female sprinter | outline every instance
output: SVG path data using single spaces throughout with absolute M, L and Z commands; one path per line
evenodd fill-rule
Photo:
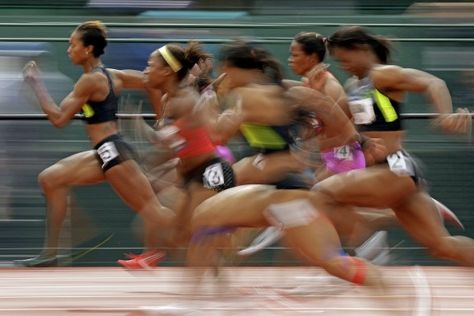
M 303 82 L 294 82 L 286 81 L 287 85 L 303 84 L 308 87 L 320 92 L 325 96 L 334 101 L 334 105 L 336 109 L 326 109 L 333 118 L 329 123 L 327 119 L 323 122 L 324 117 L 315 117 L 315 124 L 320 129 L 334 127 L 348 124 L 352 125 L 349 119 L 342 116 L 344 112 L 348 112 L 347 98 L 343 88 L 338 81 L 327 69 L 327 65 L 323 63 L 326 53 L 325 39 L 319 34 L 312 32 L 302 32 L 295 36 L 290 46 L 290 56 L 288 60 L 289 65 L 293 72 L 303 77 Z M 316 172 L 317 180 L 321 180 L 333 174 L 366 167 L 365 166 L 365 161 L 360 143 L 351 138 L 353 134 L 347 133 L 340 133 L 343 134 L 334 140 L 334 132 L 319 131 L 316 137 L 321 150 L 322 166 Z M 343 112 L 338 109 L 338 107 L 342 108 Z M 348 139 L 342 139 L 345 135 Z
M 342 161 L 351 157 L 355 168 L 365 166 L 362 150 L 358 142 L 358 135 L 352 123 L 340 108 L 328 100 L 320 101 L 317 95 L 313 102 L 305 102 L 305 109 L 291 108 L 284 94 L 285 90 L 282 85 L 282 73 L 276 60 L 265 50 L 241 41 L 236 41 L 223 47 L 220 54 L 221 71 L 227 74 L 226 79 L 231 90 L 230 97 L 240 103 L 242 114 L 240 124 L 235 124 L 237 129 L 234 134 L 240 132 L 249 144 L 253 148 L 259 153 L 251 157 L 244 158 L 233 165 L 238 184 L 265 183 L 277 183 L 293 172 L 297 173 L 306 167 L 290 152 L 290 148 L 295 142 L 296 131 L 299 120 L 310 122 L 313 130 L 317 130 L 320 136 L 318 140 L 321 151 L 328 150 Z M 287 188 L 304 188 L 308 186 L 300 180 L 294 183 L 288 179 L 278 187 Z M 309 114 L 314 114 L 316 118 Z
M 301 177 L 301 170 L 307 167 L 289 149 L 295 143 L 292 133 L 299 118 L 308 123 L 311 133 L 316 139 L 316 146 L 320 149 L 323 160 L 322 168 L 318 169 L 318 178 L 322 179 L 336 173 L 365 167 L 364 154 L 355 127 L 343 110 L 347 105 L 344 90 L 335 78 L 324 69 L 316 75 L 315 71 L 324 58 L 326 50 L 323 38 L 315 33 L 299 33 L 291 43 L 289 65 L 296 73 L 307 76 L 308 83 L 315 92 L 311 95 L 311 90 L 306 88 L 298 90 L 291 95 L 301 105 L 310 106 L 302 109 L 292 109 L 283 95 L 284 90 L 279 84 L 282 76 L 277 63 L 268 52 L 244 42 L 237 42 L 224 46 L 220 55 L 221 68 L 227 75 L 226 80 L 230 81 L 231 95 L 234 99 L 239 98 L 244 106 L 243 109 L 246 122 L 242 122 L 240 129 L 250 145 L 261 152 L 256 155 L 242 159 L 233 166 L 239 184 L 261 183 L 277 183 L 277 188 L 307 188 L 307 184 L 297 179 Z M 268 228 L 257 247 L 251 247 L 255 251 L 277 240 L 280 232 L 274 228 Z M 352 224 L 347 227 L 338 227 L 339 232 L 346 236 L 352 233 L 354 223 L 360 221 L 355 213 L 340 212 L 331 216 L 352 217 Z M 380 225 L 387 223 L 378 216 L 376 220 L 370 221 L 371 227 L 353 242 L 356 246 Z M 366 146 L 368 156 L 380 147 L 373 147 L 370 140 Z M 286 117 L 286 123 L 278 125 L 271 121 Z M 296 85 L 285 80 L 284 85 Z M 323 103 L 321 95 L 327 96 Z
M 149 182 L 135 161 L 133 150 L 122 138 L 118 131 L 116 114 L 118 105 L 118 95 L 123 88 L 144 88 L 143 78 L 139 72 L 124 72 L 105 68 L 101 62 L 100 57 L 104 52 L 107 43 L 105 26 L 97 21 L 89 21 L 78 26 L 71 34 L 67 51 L 72 63 L 81 66 L 84 72 L 76 83 L 72 92 L 58 106 L 51 98 L 41 78 L 37 65 L 31 61 L 25 68 L 24 73 L 25 81 L 30 84 L 43 110 L 54 127 L 63 127 L 73 119 L 74 115 L 82 110 L 86 127 L 86 131 L 94 149 L 78 153 L 61 160 L 40 173 L 39 182 L 47 200 L 47 233 L 42 253 L 37 257 L 16 262 L 26 266 L 41 266 L 57 264 L 57 250 L 60 231 L 66 214 L 68 193 L 71 186 L 95 184 L 107 180 L 115 191 L 130 207 L 141 215 L 145 224 L 144 253 L 138 257 L 145 262 L 154 262 L 162 255 L 157 251 L 159 227 L 168 227 L 173 220 L 174 213 L 162 206 L 155 195 Z
M 419 70 L 408 69 L 393 65 L 386 65 L 390 51 L 387 40 L 371 34 L 361 27 L 345 27 L 336 32 L 328 38 L 328 47 L 331 54 L 339 63 L 344 71 L 354 76 L 347 86 L 350 109 L 355 123 L 364 135 L 383 139 L 389 155 L 377 164 L 363 169 L 335 175 L 320 182 L 316 188 L 320 201 L 325 201 L 326 208 L 334 206 L 337 210 L 339 204 L 377 208 L 390 208 L 394 210 L 400 223 L 412 237 L 426 247 L 436 256 L 448 259 L 467 266 L 474 266 L 474 240 L 461 236 L 450 236 L 444 227 L 438 215 L 435 203 L 423 188 L 424 179 L 419 166 L 415 159 L 404 150 L 402 144 L 404 136 L 400 118 L 400 106 L 407 91 L 427 94 L 434 107 L 440 114 L 436 121 L 441 128 L 451 133 L 464 133 L 470 122 L 470 115 L 461 110 L 457 113 L 453 113 L 450 95 L 445 83 L 437 77 Z
M 156 133 L 156 141 L 167 145 L 175 149 L 176 155 L 179 159 L 177 170 L 187 194 L 185 206 L 178 212 L 175 227 L 177 234 L 172 241 L 177 244 L 189 241 L 190 234 L 189 222 L 195 207 L 206 199 L 227 188 L 234 186 L 234 176 L 231 166 L 223 159 L 217 156 L 211 130 L 207 124 L 208 120 L 198 106 L 202 99 L 196 87 L 189 85 L 188 73 L 201 60 L 207 58 L 207 54 L 203 52 L 198 42 L 192 42 L 184 49 L 178 45 L 168 44 L 158 49 L 151 54 L 145 72 L 147 85 L 154 89 L 161 89 L 163 96 L 162 105 L 164 109 L 164 115 L 166 119 Z M 126 268 L 135 268 L 140 258 L 133 257 L 128 260 L 117 261 Z

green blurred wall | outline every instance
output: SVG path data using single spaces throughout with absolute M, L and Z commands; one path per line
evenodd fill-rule
M 129 59 L 126 37 L 136 39 L 146 31 L 147 39 L 156 39 L 156 44 L 150 43 L 149 49 L 171 40 L 182 42 L 191 39 L 201 39 L 209 51 L 216 53 L 219 44 L 237 36 L 245 36 L 256 39 L 258 43 L 269 49 L 285 65 L 288 76 L 294 78 L 286 66 L 289 45 L 292 37 L 300 31 L 314 31 L 327 35 L 334 31 L 341 24 L 373 24 L 370 30 L 393 38 L 395 49 L 394 61 L 403 66 L 423 69 L 434 68 L 433 73 L 446 80 L 454 96 L 462 103 L 464 99 L 463 91 L 472 91 L 472 87 L 463 87 L 462 72 L 459 68 L 468 67 L 451 60 L 440 60 L 440 64 L 425 61 L 428 53 L 434 51 L 474 51 L 473 26 L 460 26 L 451 21 L 442 21 L 397 15 L 379 15 L 321 16 L 308 14 L 299 16 L 279 15 L 244 16 L 232 21 L 196 21 L 188 16 L 185 21 L 174 18 L 160 19 L 119 16 L 101 16 L 89 10 L 77 9 L 77 15 L 63 13 L 74 9 L 64 8 L 59 15 L 34 16 L 32 10 L 26 11 L 17 10 L 14 18 L 5 18 L 2 22 L 53 22 L 72 23 L 64 26 L 16 25 L 0 27 L 0 38 L 10 41 L 26 39 L 50 42 L 59 70 L 74 80 L 80 75 L 80 69 L 71 66 L 65 52 L 67 48 L 67 39 L 74 25 L 86 20 L 99 18 L 107 23 L 126 23 L 153 22 L 161 25 L 142 27 L 128 27 L 116 24 L 110 28 L 112 50 L 107 51 L 104 60 L 111 60 L 107 65 L 115 68 L 114 61 Z M 431 194 L 454 210 L 466 226 L 466 232 L 449 227 L 452 232 L 474 236 L 474 216 L 470 207 L 474 204 L 473 173 L 472 164 L 474 156 L 473 145 L 463 137 L 445 135 L 435 130 L 425 120 L 412 120 L 405 122 L 408 129 L 407 149 L 425 162 Z M 36 184 L 36 176 L 46 166 L 67 155 L 89 147 L 80 122 L 75 122 L 63 131 L 56 130 L 45 123 L 38 126 L 43 132 L 41 141 L 56 140 L 50 145 L 48 153 L 40 163 L 23 167 L 22 183 L 13 183 L 9 206 L 14 219 L 33 219 L 37 221 L 2 224 L 2 242 L 3 256 L 6 260 L 33 254 L 41 247 L 45 211 L 40 191 Z M 69 234 L 77 248 L 89 247 L 111 233 L 115 236 L 102 248 L 85 256 L 73 264 L 80 265 L 115 265 L 114 261 L 127 251 L 137 251 L 140 244 L 133 232 L 133 227 L 138 227 L 135 216 L 115 195 L 107 184 L 74 189 L 71 223 L 73 228 Z M 390 228 L 390 245 L 401 243 L 395 252 L 396 264 L 447 264 L 429 256 L 415 243 L 398 228 Z M 246 264 L 290 264 L 295 262 L 291 257 L 277 249 L 273 249 L 248 260 Z M 403 112 L 432 112 L 423 98 L 409 95 Z M 160 24 L 189 22 L 203 25 L 188 27 L 181 25 L 166 26 Z M 342 81 L 346 78 L 328 58 L 334 73 Z M 245 27 L 236 27 L 227 22 L 252 24 Z M 45 147 L 37 146 L 31 152 L 43 153 Z M 83 242 L 88 235 L 96 235 L 96 240 Z M 226 23 L 229 27 L 217 26 L 209 27 L 206 23 L 221 24 Z M 179 260 L 169 260 L 166 264 L 182 264 Z M 132 94 L 134 102 L 145 96 Z M 28 136 L 30 126 L 21 127 Z M 426 26 L 417 26 L 412 23 L 424 23 Z M 20 151 L 11 144 L 10 150 Z M 441 22 L 449 26 L 434 25 Z M 469 104 L 471 111 L 474 104 Z

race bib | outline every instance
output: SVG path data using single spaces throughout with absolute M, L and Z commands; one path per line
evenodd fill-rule
M 334 148 L 334 154 L 337 160 L 353 160 L 353 156 L 352 152 L 351 147 L 350 145 L 346 145 L 342 146 Z
M 115 144 L 112 142 L 106 142 L 100 146 L 97 150 L 97 152 L 101 159 L 103 163 L 102 167 L 106 166 L 110 161 L 118 157 L 119 155 L 118 151 L 116 148 Z
M 203 183 L 205 188 L 209 188 L 211 189 L 220 186 L 224 184 L 224 175 L 221 163 L 215 163 L 215 164 L 208 166 L 205 170 L 203 176 Z
M 390 170 L 396 174 L 402 176 L 412 176 L 413 174 L 412 170 L 410 170 L 409 165 L 408 163 L 407 165 L 407 157 L 404 156 L 402 152 L 398 151 L 395 153 L 391 154 L 387 157 L 387 161 L 389 165 Z
M 349 102 L 349 108 L 352 115 L 354 119 L 354 124 L 359 125 L 364 125 L 372 123 L 375 119 L 375 115 L 373 107 L 373 102 L 372 98 L 365 98 L 367 99 L 351 100 Z

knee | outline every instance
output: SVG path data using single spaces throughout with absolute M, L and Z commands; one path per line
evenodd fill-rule
M 43 170 L 38 176 L 38 182 L 43 189 L 45 191 L 50 190 L 61 185 L 62 178 L 62 174 L 60 166 L 54 165 Z
M 309 199 L 316 208 L 319 208 L 324 210 L 328 208 L 329 207 L 333 207 L 341 205 L 339 204 L 341 203 L 337 202 L 336 197 L 330 192 L 332 191 L 327 191 L 323 189 L 319 189 L 315 191 L 311 191 Z

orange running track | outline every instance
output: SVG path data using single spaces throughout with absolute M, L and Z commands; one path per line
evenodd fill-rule
M 453 267 L 415 267 L 382 267 L 387 284 L 386 290 L 369 289 L 352 285 L 329 276 L 320 269 L 309 267 L 250 267 L 224 268 L 218 278 L 208 274 L 198 285 L 193 271 L 183 268 L 160 267 L 150 271 L 139 271 L 129 272 L 120 268 L 103 267 L 57 268 L 0 268 L 0 315 L 17 316 L 21 315 L 122 316 L 183 315 L 242 315 L 246 316 L 275 315 L 398 315 L 412 315 L 427 316 L 436 315 L 463 316 L 474 315 L 474 269 Z

